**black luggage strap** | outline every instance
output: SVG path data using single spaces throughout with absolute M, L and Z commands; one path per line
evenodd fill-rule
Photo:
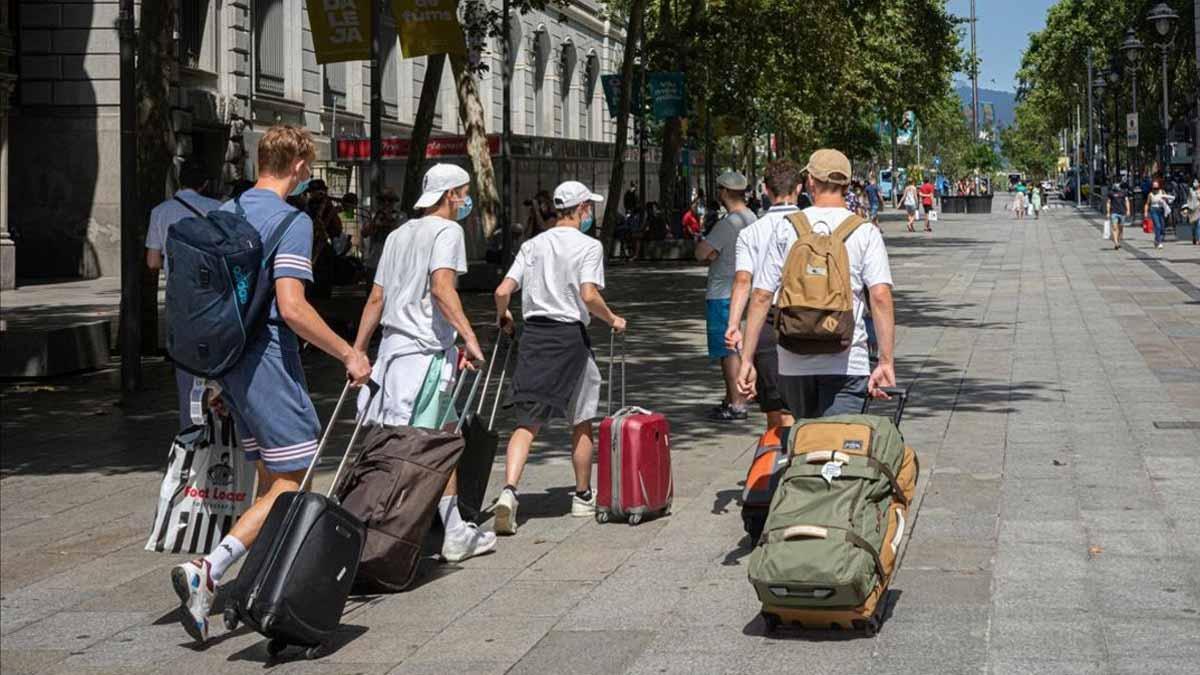
M 198 209 L 184 200 L 180 196 L 176 195 L 172 198 L 184 206 L 189 210 L 201 218 L 206 218 L 206 214 L 202 212 Z

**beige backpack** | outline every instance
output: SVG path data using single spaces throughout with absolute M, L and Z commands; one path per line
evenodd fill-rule
M 790 249 L 782 270 L 782 285 L 777 303 L 778 311 L 777 331 L 779 345 L 796 354 L 830 354 L 846 350 L 852 342 L 855 326 L 849 258 L 845 242 L 864 221 L 859 215 L 852 215 L 844 221 L 829 235 L 816 233 L 802 211 L 787 216 L 797 233 L 797 239 Z

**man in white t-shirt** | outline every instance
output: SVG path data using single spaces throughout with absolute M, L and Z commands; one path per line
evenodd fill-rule
M 878 398 L 888 397 L 880 388 L 895 385 L 893 356 L 894 324 L 892 281 L 886 248 L 877 228 L 861 225 L 845 241 L 849 259 L 855 327 L 850 347 L 837 354 L 796 354 L 779 346 L 780 390 L 792 413 L 802 419 L 859 412 L 868 395 Z M 813 206 L 803 211 L 815 232 L 828 235 L 853 214 L 845 207 L 844 193 L 852 174 L 849 160 L 840 151 L 824 149 L 813 153 L 806 168 L 808 188 L 813 197 Z M 797 237 L 793 225 L 785 220 L 775 225 L 753 277 L 753 291 L 748 315 L 745 344 L 752 345 L 762 330 L 769 309 L 781 286 L 785 260 Z M 864 319 L 864 295 L 868 291 L 879 344 L 879 362 L 873 373 L 870 368 Z M 743 365 L 738 384 L 745 392 L 753 392 L 755 387 L 755 369 L 749 358 L 752 352 L 743 345 Z
M 747 418 L 746 399 L 737 389 L 736 380 L 740 367 L 740 359 L 736 347 L 726 346 L 725 333 L 729 319 L 735 271 L 735 250 L 739 233 L 757 219 L 746 205 L 744 197 L 748 181 L 740 172 L 730 171 L 717 176 L 718 196 L 728 214 L 716 223 L 710 232 L 695 244 L 695 258 L 709 265 L 706 292 L 707 347 L 710 358 L 719 362 L 725 382 L 725 396 L 722 403 L 707 413 L 710 419 L 721 421 L 743 420 Z
M 165 245 L 168 231 L 171 226 L 189 217 L 203 217 L 222 206 L 219 201 L 201 195 L 209 180 L 199 165 L 188 162 L 180 168 L 180 189 L 173 196 L 154 207 L 151 212 L 146 241 L 146 264 L 156 278 L 160 269 L 169 274 L 165 252 Z M 192 424 L 189 405 L 194 378 L 184 370 L 175 368 L 178 399 L 180 429 L 186 428 Z
M 592 419 L 597 416 L 601 379 L 590 348 L 587 327 L 593 315 L 611 326 L 616 333 L 624 332 L 626 322 L 608 307 L 601 293 L 604 287 L 604 254 L 601 242 L 585 234 L 594 222 L 594 204 L 604 200 L 581 183 L 571 180 L 556 187 L 553 200 L 557 215 L 556 225 L 522 244 L 513 265 L 495 292 L 498 326 L 511 335 L 515 328 L 508 308 L 513 294 L 519 287 L 524 325 L 512 387 L 512 398 L 517 416 L 517 427 L 510 438 L 506 458 L 506 481 L 494 508 L 496 533 L 515 534 L 517 526 L 517 487 L 533 441 L 541 427 L 552 418 L 565 417 L 573 427 L 571 451 L 576 483 L 571 512 L 576 517 L 591 517 L 595 512 L 595 498 L 590 486 L 593 445 Z
M 779 160 L 768 165 L 764 172 L 764 187 L 770 205 L 761 218 L 739 232 L 736 247 L 735 273 L 729 318 L 725 335 L 727 348 L 741 350 L 743 346 L 741 324 L 750 295 L 753 277 L 762 257 L 766 243 L 779 223 L 785 223 L 788 215 L 799 210 L 796 203 L 800 195 L 800 168 L 789 160 Z M 778 360 L 775 335 L 773 328 L 774 316 L 768 315 L 766 328 L 760 332 L 755 345 L 753 362 L 757 376 L 755 391 L 760 410 L 767 415 L 767 428 L 790 427 L 795 422 L 778 390 Z
M 436 429 L 452 399 L 453 383 L 458 364 L 455 336 L 462 336 L 466 351 L 465 368 L 484 358 L 456 289 L 458 275 L 468 272 L 463 228 L 458 223 L 471 213 L 470 178 L 464 169 L 447 163 L 432 166 L 423 178 L 423 193 L 414 206 L 425 214 L 398 227 L 386 238 L 372 290 L 362 314 L 355 348 L 366 353 L 376 328 L 382 324 L 384 331 L 371 379 L 381 386 L 381 392 L 372 398 L 365 388 L 359 395 L 359 409 L 365 409 L 367 424 L 394 426 L 400 425 Z M 495 550 L 495 533 L 479 530 L 475 524 L 462 519 L 458 509 L 456 476 L 452 474 L 437 509 L 446 529 L 441 554 L 452 563 Z

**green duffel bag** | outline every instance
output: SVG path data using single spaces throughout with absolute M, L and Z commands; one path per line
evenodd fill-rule
M 905 528 L 906 510 L 914 492 L 918 468 L 916 457 L 890 419 L 868 415 L 846 415 L 807 421 L 793 428 L 789 443 L 793 455 L 771 503 L 764 532 L 750 558 L 749 577 L 766 612 L 785 619 L 807 623 L 851 623 L 852 619 L 871 616 L 891 576 Z M 821 613 L 832 611 L 830 621 Z

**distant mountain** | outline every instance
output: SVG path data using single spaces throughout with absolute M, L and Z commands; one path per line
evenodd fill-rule
M 994 108 L 995 122 L 998 128 L 1010 127 L 1015 122 L 1015 94 L 1011 92 L 979 88 L 980 115 L 981 123 L 988 118 L 983 108 L 985 104 L 990 104 Z M 956 86 L 956 91 L 966 107 L 971 104 L 971 88 L 969 84 Z

